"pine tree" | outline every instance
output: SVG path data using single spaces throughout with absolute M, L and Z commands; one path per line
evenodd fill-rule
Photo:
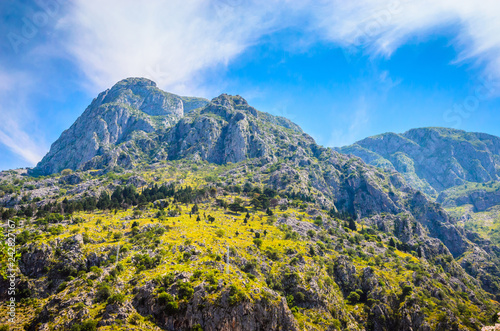
M 396 247 L 396 243 L 393 237 L 392 236 L 389 242 L 389 246 L 394 247 Z
M 349 226 L 348 226 L 352 231 L 356 231 L 357 227 L 356 228 L 356 224 L 354 220 L 355 219 L 349 218 Z

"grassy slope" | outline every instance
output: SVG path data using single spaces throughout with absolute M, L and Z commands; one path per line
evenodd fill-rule
M 420 305 L 432 327 L 444 318 L 442 308 L 446 307 L 462 317 L 460 325 L 468 325 L 471 316 L 485 322 L 489 320 L 489 311 L 482 311 L 466 297 L 455 291 L 450 282 L 452 276 L 439 265 L 433 265 L 412 255 L 388 247 L 390 235 L 373 230 L 374 234 L 368 236 L 359 224 L 356 232 L 342 227 L 345 222 L 322 215 L 323 224 L 312 238 L 284 239 L 288 230 L 276 226 L 275 219 L 294 218 L 313 223 L 315 218 L 305 213 L 305 208 L 290 207 L 282 212 L 276 207 L 274 216 L 269 216 L 263 211 L 251 211 L 251 219 L 245 224 L 243 214 L 230 213 L 217 205 L 214 198 L 198 204 L 201 221 L 197 223 L 195 215 L 188 216 L 193 204 L 176 204 L 182 214 L 175 217 L 158 216 L 158 210 L 151 203 L 140 215 L 132 209 L 118 211 L 117 213 L 99 211 L 73 214 L 73 219 L 83 218 L 83 223 L 64 222 L 62 234 L 51 234 L 48 227 L 40 227 L 34 222 L 26 222 L 25 228 L 39 233 L 35 240 L 40 244 L 68 238 L 79 232 L 91 239 L 82 247 L 85 253 L 96 252 L 100 255 L 107 250 L 114 252 L 120 247 L 119 261 L 125 268 L 116 278 L 107 280 L 115 291 L 125 295 L 125 300 L 132 300 L 133 289 L 159 276 L 171 273 L 202 271 L 200 276 L 190 279 L 194 286 L 202 282 L 208 282 L 211 273 L 226 286 L 235 285 L 241 292 L 240 300 L 257 300 L 267 286 L 270 278 L 277 277 L 285 272 L 298 273 L 300 285 L 309 292 L 316 283 L 328 309 L 301 307 L 300 302 L 290 300 L 290 305 L 300 326 L 309 330 L 324 330 L 331 326 L 346 325 L 355 321 L 364 325 L 369 318 L 367 309 L 373 302 L 353 302 L 348 300 L 334 280 L 328 268 L 340 256 L 346 256 L 354 265 L 358 273 L 369 266 L 375 270 L 381 291 L 389 297 L 401 298 L 401 303 L 410 302 Z M 238 170 L 238 165 L 218 166 L 205 164 L 187 166 L 182 163 L 169 167 L 141 173 L 144 179 L 160 183 L 173 181 L 196 187 L 219 181 L 219 175 L 231 170 Z M 101 279 L 95 272 L 87 271 L 72 279 L 68 277 L 66 288 L 48 298 L 25 300 L 18 311 L 21 322 L 25 323 L 37 315 L 43 306 L 56 297 L 66 300 L 94 290 Z M 161 262 L 156 268 L 140 270 L 134 257 L 138 252 L 161 256 Z M 168 229 L 163 234 L 147 233 L 133 236 L 131 226 L 134 221 L 139 222 L 139 230 L 151 224 Z M 154 323 L 141 316 L 125 322 L 130 327 L 153 329 Z M 100 302 L 87 307 L 93 319 L 100 319 L 107 304 Z M 194 245 L 200 253 L 190 259 L 174 247 Z M 239 197 L 248 204 L 250 197 L 228 193 L 217 197 L 229 202 Z M 244 260 L 257 263 L 252 277 L 242 270 Z M 69 318 L 63 313 L 54 315 L 49 325 L 54 326 Z M 229 245 L 231 252 L 231 261 L 228 275 L 223 270 L 227 267 L 223 259 Z M 101 267 L 105 272 L 113 271 L 115 261 L 108 257 Z M 213 291 L 207 298 L 207 302 L 216 302 L 221 291 Z M 478 299 L 491 308 L 495 305 L 477 291 Z M 242 184 L 251 174 L 236 176 L 233 182 Z M 261 234 L 262 246 L 257 248 L 254 241 L 256 231 Z M 411 286 L 410 295 L 403 296 L 402 283 Z M 0 308 L 0 323 L 5 322 L 6 306 Z M 429 287 L 439 289 L 439 298 L 428 292 Z M 265 273 L 259 266 L 263 262 L 271 269 Z M 118 326 L 101 328 L 100 330 L 119 330 Z M 216 218 L 212 224 L 207 221 L 208 214 Z M 107 181 L 111 182 L 117 176 L 109 174 Z M 425 281 L 415 282 L 415 275 L 420 276 Z M 468 285 L 472 291 L 476 291 L 472 283 Z M 304 260 L 297 266 L 296 258 Z M 437 279 L 447 280 L 444 284 Z

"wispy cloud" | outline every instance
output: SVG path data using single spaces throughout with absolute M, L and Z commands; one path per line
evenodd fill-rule
M 312 13 L 316 18 L 315 28 L 326 39 L 339 44 L 353 51 L 360 51 L 374 55 L 390 56 L 395 50 L 412 38 L 422 41 L 438 29 L 444 27 L 453 27 L 457 34 L 452 43 L 460 52 L 457 62 L 470 59 L 485 63 L 488 70 L 493 70 L 500 77 L 500 19 L 500 2 L 496 0 L 485 0 L 481 1 L 467 0 L 397 0 L 393 1 L 379 0 L 367 0 L 347 1 L 337 0 L 329 3 L 324 2 L 320 8 L 313 9 Z
M 351 144 L 360 139 L 366 136 L 366 132 L 370 121 L 370 115 L 368 106 L 364 98 L 362 98 L 357 101 L 354 112 L 346 114 L 342 116 L 336 116 L 335 120 L 343 122 L 346 129 L 337 129 L 332 132 L 328 146 L 340 147 Z
M 460 51 L 459 61 L 471 58 L 486 62 L 489 70 L 494 70 L 500 75 L 500 19 L 500 2 L 493 0 L 404 0 L 308 1 L 300 2 L 285 0 L 260 1 L 220 0 L 207 1 L 195 0 L 187 2 L 180 0 L 163 1 L 152 0 L 146 5 L 130 0 L 110 0 L 105 2 L 94 0 L 75 0 L 58 25 L 59 30 L 64 34 L 63 43 L 66 50 L 89 80 L 90 87 L 96 92 L 127 76 L 144 76 L 157 80 L 161 87 L 190 93 L 194 85 L 201 89 L 203 70 L 220 65 L 224 66 L 267 33 L 292 26 L 310 34 L 310 40 L 324 39 L 343 46 L 350 51 L 360 51 L 375 55 L 389 56 L 399 47 L 415 36 L 423 40 L 437 28 L 445 26 L 455 26 L 458 34 L 453 42 Z
M 32 137 L 19 127 L 16 121 L 8 120 L 0 125 L 0 142 L 9 148 L 13 152 L 28 162 L 30 166 L 35 165 L 42 158 L 45 151 L 44 148 L 41 148 L 38 142 L 33 141 Z
M 0 122 L 0 143 L 4 145 L 14 153 L 18 155 L 30 165 L 35 165 L 43 156 L 46 151 L 45 145 L 42 139 L 34 139 L 32 135 L 27 133 L 27 128 L 29 128 L 33 118 L 30 107 L 26 106 L 26 91 L 30 90 L 31 80 L 28 74 L 21 72 L 8 72 L 4 70 L 0 70 L 0 114 L 2 119 Z
M 133 76 L 143 76 L 156 80 L 161 87 L 180 93 L 192 93 L 193 86 L 198 86 L 203 82 L 200 78 L 201 71 L 219 65 L 224 65 L 257 40 L 262 34 L 279 25 L 274 17 L 268 14 L 272 12 L 272 5 L 265 2 L 253 3 L 226 0 L 212 1 L 193 0 L 188 2 L 181 0 L 162 1 L 158 0 L 148 1 L 147 5 L 131 0 L 112 0 L 104 2 L 95 0 L 76 0 L 65 18 L 59 23 L 59 29 L 66 34 L 65 47 L 88 78 L 95 91 L 99 91 L 126 77 Z

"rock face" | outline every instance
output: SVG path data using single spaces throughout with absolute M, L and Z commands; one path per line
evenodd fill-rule
M 479 189 L 464 190 L 458 193 L 454 192 L 455 190 L 451 189 L 443 192 L 438 196 L 437 201 L 442 204 L 446 207 L 451 207 L 460 206 L 468 204 L 473 205 L 474 209 L 472 210 L 475 212 L 482 212 L 487 210 L 492 207 L 500 204 L 500 188 L 493 189 L 495 190 Z
M 143 161 L 154 161 L 190 157 L 220 164 L 231 162 L 239 162 L 248 158 L 267 156 L 273 157 L 272 151 L 280 144 L 287 142 L 296 143 L 300 140 L 311 140 L 297 125 L 286 119 L 260 112 L 250 106 L 242 97 L 223 94 L 210 102 L 200 98 L 182 97 L 162 91 L 150 80 L 138 78 L 129 78 L 118 83 L 98 96 L 78 119 L 52 146 L 49 152 L 31 173 L 36 175 L 57 173 L 64 169 L 100 169 L 117 165 L 129 169 L 136 163 Z
M 165 330 L 191 330 L 193 326 L 203 324 L 203 330 L 212 331 L 276 330 L 289 331 L 300 330 L 284 298 L 276 299 L 279 295 L 271 292 L 267 295 L 273 298 L 275 302 L 263 299 L 253 303 L 244 300 L 235 304 L 229 301 L 229 291 L 223 294 L 217 305 L 209 305 L 205 303 L 204 298 L 207 294 L 204 286 L 195 287 L 193 298 L 189 303 L 182 307 L 178 313 L 168 313 L 154 295 L 154 287 L 151 282 L 140 288 L 132 303 L 137 311 L 144 315 L 152 315 Z M 175 293 L 176 284 L 168 291 Z
M 267 156 L 273 156 L 273 151 L 282 140 L 293 143 L 304 139 L 300 128 L 284 118 L 275 118 L 270 115 L 259 112 L 252 107 L 240 96 L 229 96 L 224 94 L 212 100 L 207 106 L 196 112 L 192 112 L 187 116 L 181 119 L 178 124 L 160 138 L 168 145 L 168 159 L 176 159 L 190 156 L 196 159 L 202 159 L 213 163 L 222 164 L 230 162 L 236 163 L 246 159 Z
M 476 182 L 481 183 L 500 179 L 500 138 L 482 133 L 471 133 L 459 130 L 440 128 L 424 128 L 411 130 L 402 134 L 388 133 L 364 139 L 350 146 L 339 148 L 340 152 L 356 155 L 369 164 L 388 169 L 396 170 L 402 174 L 410 185 L 434 197 L 440 192 L 451 187 L 464 184 L 466 182 Z
M 184 114 L 184 104 L 190 110 L 197 106 L 201 106 L 208 102 L 198 98 L 183 98 L 160 90 L 153 81 L 141 78 L 129 78 L 119 82 L 109 89 L 101 93 L 69 129 L 63 132 L 60 138 L 52 145 L 50 150 L 33 171 L 38 174 L 48 174 L 55 173 L 67 168 L 74 170 L 82 168 L 91 168 L 97 165 L 115 163 L 126 165 L 130 158 L 125 156 L 120 157 L 119 153 L 108 153 L 113 147 L 128 141 L 136 135 L 141 135 L 155 131 L 156 129 L 169 127 L 176 123 Z

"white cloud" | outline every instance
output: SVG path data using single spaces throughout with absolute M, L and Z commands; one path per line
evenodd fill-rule
M 335 122 L 343 122 L 346 129 L 337 129 L 332 132 L 328 146 L 340 147 L 352 144 L 358 140 L 366 137 L 365 131 L 366 133 L 370 120 L 370 115 L 366 101 L 364 98 L 360 98 L 357 103 L 355 110 L 350 113 L 344 113 L 335 117 Z
M 2 122 L 0 126 L 0 142 L 9 148 L 13 152 L 29 163 L 30 166 L 36 165 L 37 162 L 40 161 L 46 151 L 40 147 L 38 142 L 33 141 L 32 137 L 19 127 L 16 121 L 10 120 Z
M 67 33 L 66 47 L 81 69 L 89 79 L 95 93 L 126 77 L 135 76 L 143 76 L 153 79 L 163 88 L 180 93 L 192 92 L 193 87 L 201 83 L 199 76 L 201 71 L 222 64 L 226 64 L 251 44 L 263 33 L 276 26 L 275 17 L 264 14 L 271 13 L 272 5 L 263 1 L 250 4 L 236 0 L 205 1 L 201 0 L 172 0 L 168 1 L 152 0 L 145 3 L 129 0 L 111 0 L 106 2 L 94 0 L 76 0 L 66 16 L 59 24 L 59 29 Z
M 196 91 L 211 89 L 202 85 L 202 76 L 205 69 L 227 64 L 266 33 L 292 26 L 310 33 L 311 40 L 325 39 L 353 50 L 363 50 L 370 54 L 389 56 L 399 47 L 414 36 L 424 38 L 438 27 L 454 25 L 459 33 L 453 43 L 462 51 L 459 60 L 470 58 L 486 61 L 488 68 L 500 73 L 500 2 L 496 0 L 362 0 L 305 1 L 275 0 L 268 1 L 214 0 L 210 1 L 194 0 L 187 2 L 183 0 L 149 0 L 147 4 L 131 0 L 75 0 L 67 12 L 67 16 L 59 22 L 59 29 L 65 33 L 64 45 L 88 79 L 91 92 L 96 93 L 122 79 L 131 76 L 144 76 L 156 80 L 161 87 L 179 93 L 192 93 Z
M 36 139 L 36 135 L 28 134 L 27 132 L 34 117 L 29 107 L 26 106 L 26 92 L 32 88 L 33 81 L 27 73 L 19 72 L 8 72 L 4 70 L 0 70 L 0 114 L 2 119 L 0 122 L 0 143 L 4 145 L 14 153 L 18 155 L 30 165 L 35 165 L 43 156 L 46 151 L 45 145 L 42 139 Z
M 351 1 L 335 0 L 313 11 L 312 14 L 317 18 L 316 29 L 321 32 L 324 38 L 354 50 L 363 50 L 370 54 L 389 56 L 399 47 L 407 42 L 410 38 L 417 37 L 417 40 L 423 40 L 438 29 L 442 27 L 452 27 L 457 31 L 457 36 L 452 42 L 460 52 L 460 57 L 456 60 L 473 59 L 486 63 L 487 70 L 493 70 L 500 76 L 500 21 L 500 2 L 496 0 L 381 0 L 365 0 Z

